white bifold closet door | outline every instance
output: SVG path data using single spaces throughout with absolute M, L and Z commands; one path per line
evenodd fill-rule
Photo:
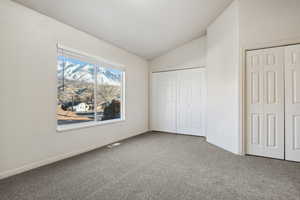
M 177 72 L 178 75 L 177 80 L 177 133 L 192 135 L 204 136 L 205 120 L 205 75 L 203 70 L 199 69 L 192 69 L 188 70 L 182 70 Z
M 296 161 L 300 161 L 300 45 L 289 46 L 249 51 L 247 53 L 246 79 L 247 89 L 247 116 L 246 153 L 249 154 Z
M 177 72 L 165 72 L 163 73 L 152 73 L 152 94 L 151 113 L 152 118 L 151 121 L 152 130 L 162 131 L 167 132 L 176 132 L 176 122 L 177 90 Z
M 285 117 L 286 119 L 285 124 L 286 128 L 285 137 L 286 146 L 285 150 L 286 154 L 286 160 L 296 161 L 300 162 L 300 45 L 292 45 L 294 46 L 289 46 L 285 48 L 285 85 L 286 97 L 285 104 L 286 102 L 285 109 Z
M 256 50 L 247 52 L 247 65 L 246 69 L 247 89 L 247 139 L 246 150 L 247 154 L 276 158 L 280 159 L 284 159 L 284 48 L 272 48 L 270 49 Z
M 200 68 L 196 68 L 194 69 L 190 69 L 167 72 L 152 73 L 152 88 L 151 119 L 151 128 L 152 130 L 169 132 L 192 135 L 203 136 L 205 135 L 205 103 L 206 95 L 205 74 L 205 70 Z

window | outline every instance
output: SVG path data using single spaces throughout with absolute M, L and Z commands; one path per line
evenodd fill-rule
M 58 130 L 70 129 L 80 127 L 101 124 L 111 122 L 119 121 L 124 119 L 124 79 L 125 73 L 119 66 L 106 63 L 92 57 L 81 54 L 60 47 L 58 48 L 57 67 L 57 77 L 58 81 L 57 90 L 57 110 L 56 114 Z

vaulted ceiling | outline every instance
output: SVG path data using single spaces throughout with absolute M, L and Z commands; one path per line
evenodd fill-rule
M 98 38 L 106 41 L 146 59 L 151 59 L 187 42 L 200 36 L 204 35 L 207 27 L 233 0 L 15 0 L 15 1 L 64 23 L 86 32 Z

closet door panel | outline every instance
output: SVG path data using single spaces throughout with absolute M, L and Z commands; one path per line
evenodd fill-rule
M 246 70 L 247 76 L 247 140 L 246 150 L 248 154 L 256 155 L 275 158 L 284 159 L 284 48 L 280 47 L 281 48 L 274 48 L 251 51 L 247 52 L 247 66 Z
M 286 113 L 285 111 L 286 121 L 286 131 L 285 135 L 286 143 L 285 149 L 286 155 L 286 160 L 296 161 L 300 161 L 300 45 L 292 45 L 294 46 L 289 46 L 285 48 L 285 93 L 286 98 L 285 100 L 285 104 Z
M 191 134 L 190 131 L 191 124 L 192 120 L 191 112 L 192 112 L 191 102 L 192 96 L 192 88 L 190 87 L 193 83 L 193 81 L 188 79 L 187 79 L 186 75 L 188 75 L 185 71 L 183 71 L 179 73 L 178 86 L 177 100 L 178 98 L 177 107 L 177 131 L 178 133 L 182 133 Z
M 194 69 L 184 70 L 178 71 L 178 90 L 177 97 L 178 101 L 177 106 L 177 132 L 179 133 L 192 135 L 203 136 L 205 135 L 205 79 L 204 81 L 205 75 L 205 70 L 196 68 L 198 69 Z
M 265 136 L 266 154 L 270 156 L 270 157 L 284 159 L 284 136 L 285 132 L 284 127 L 284 68 L 284 50 L 283 46 L 278 48 L 273 48 L 264 50 L 265 63 L 264 68 L 264 102 L 265 124 L 264 131 L 266 134 Z
M 153 73 L 152 76 L 152 115 L 151 119 L 152 123 L 152 130 L 162 131 L 167 132 L 176 132 L 176 110 L 177 98 L 176 100 L 177 94 L 177 72 L 165 72 L 163 73 Z
M 263 57 L 259 52 L 253 51 L 249 51 L 251 52 L 247 52 L 246 81 L 247 89 L 246 88 L 247 94 L 247 132 L 246 139 L 247 143 L 246 146 L 246 153 L 254 155 L 261 155 L 261 152 L 265 143 L 263 135 L 264 119 L 264 113 L 263 106 L 264 102 L 263 95 L 264 97 L 263 77 L 264 73 L 263 72 Z
M 151 130 L 155 130 L 158 131 L 158 122 L 157 117 L 159 114 L 159 110 L 155 108 L 159 107 L 158 106 L 158 89 L 159 75 L 155 73 L 152 73 L 151 76 L 151 99 L 150 120 L 151 124 L 150 125 Z

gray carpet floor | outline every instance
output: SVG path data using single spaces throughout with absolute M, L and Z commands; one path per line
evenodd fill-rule
M 300 200 L 300 163 L 249 156 L 238 156 L 225 151 L 205 142 L 205 138 L 162 133 L 148 133 L 122 141 L 122 145 L 110 149 L 106 147 L 46 166 L 12 177 L 0 181 L 0 200 L 118 200 L 122 199 L 133 200 L 234 200 Z

